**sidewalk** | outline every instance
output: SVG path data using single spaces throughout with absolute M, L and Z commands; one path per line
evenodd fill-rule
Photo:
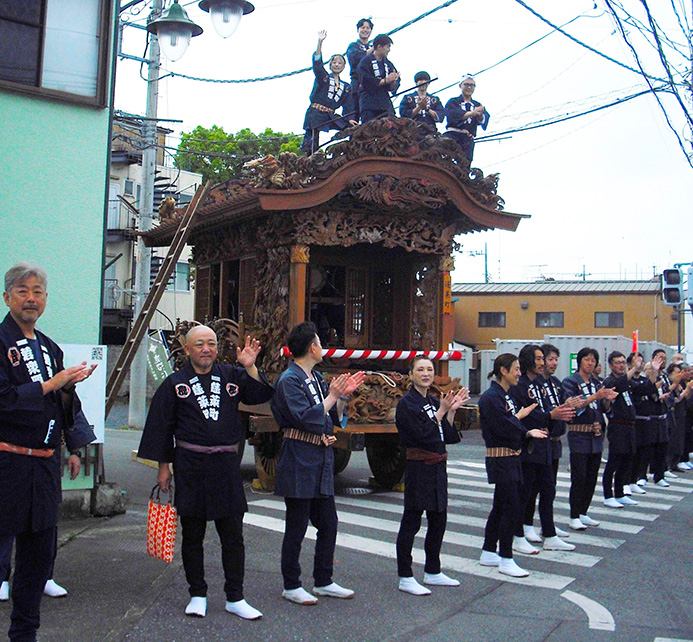
M 146 556 L 146 518 L 149 495 L 156 480 L 156 470 L 132 460 L 132 451 L 137 449 L 141 432 L 107 429 L 105 452 L 106 480 L 118 483 L 126 494 L 127 513 L 111 518 L 86 518 L 60 521 L 59 526 L 59 547 L 55 570 L 55 580 L 70 592 L 63 600 L 44 597 L 42 604 L 42 625 L 39 631 L 40 642 L 113 642 L 124 640 L 172 641 L 177 640 L 231 640 L 239 636 L 254 640 L 249 624 L 223 612 L 222 576 L 219 544 L 212 524 L 208 529 L 205 549 L 207 574 L 210 587 L 210 612 L 202 628 L 199 620 L 182 616 L 182 609 L 187 601 L 187 585 L 182 569 L 179 545 L 173 562 L 169 564 Z M 254 531 L 246 529 L 246 589 L 248 600 L 260 608 L 291 609 L 279 596 L 281 581 L 278 559 L 281 535 L 248 541 Z M 368 474 L 364 453 L 356 453 L 345 473 L 337 478 L 338 493 L 346 487 L 365 487 Z M 483 461 L 484 453 L 480 432 L 466 432 L 461 447 L 451 448 L 451 460 L 462 458 Z M 249 488 L 254 474 L 252 448 L 247 448 L 242 469 L 249 500 L 258 499 Z M 8 629 L 11 602 L 0 603 L 0 639 Z M 344 626 L 336 609 L 332 630 L 337 631 Z M 271 619 L 276 619 L 280 613 L 274 612 Z

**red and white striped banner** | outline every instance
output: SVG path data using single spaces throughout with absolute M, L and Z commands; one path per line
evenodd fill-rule
M 431 360 L 454 361 L 458 361 L 464 359 L 462 351 L 424 351 L 410 350 L 406 351 L 402 350 L 364 350 L 337 348 L 323 349 L 322 358 L 348 359 L 391 360 L 408 360 L 412 359 L 416 356 L 423 356 Z M 288 348 L 289 347 L 283 346 L 280 352 L 282 357 L 288 357 L 292 356 Z

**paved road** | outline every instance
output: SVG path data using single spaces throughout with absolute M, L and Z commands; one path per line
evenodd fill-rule
M 66 600 L 44 600 L 42 642 L 228 640 L 381 642 L 468 640 L 472 641 L 571 642 L 583 640 L 637 642 L 693 639 L 693 591 L 690 580 L 693 513 L 693 474 L 673 481 L 670 489 L 649 487 L 639 506 L 617 510 L 604 508 L 598 491 L 590 513 L 602 522 L 599 527 L 570 535 L 578 550 L 569 553 L 543 552 L 534 557 L 518 556 L 520 564 L 533 572 L 528 579 L 513 580 L 476 564 L 493 491 L 485 479 L 480 434 L 467 434 L 461 446 L 453 448 L 448 466 L 451 496 L 448 529 L 443 550 L 443 570 L 463 582 L 459 588 L 434 588 L 431 596 L 419 598 L 398 592 L 393 545 L 401 516 L 402 493 L 370 491 L 365 454 L 355 453 L 346 471 L 337 477 L 340 524 L 335 579 L 358 592 L 352 601 L 321 599 L 315 607 L 301 607 L 282 600 L 279 556 L 282 534 L 283 503 L 272 495 L 253 491 L 250 486 L 254 473 L 251 449 L 245 454 L 243 468 L 250 508 L 246 521 L 246 599 L 266 614 L 261 621 L 247 622 L 225 613 L 218 541 L 211 527 L 206 546 L 210 590 L 208 615 L 203 621 L 182 616 L 188 595 L 178 553 L 172 565 L 147 558 L 144 549 L 146 503 L 156 472 L 129 459 L 140 435 L 129 431 L 107 430 L 106 475 L 127 491 L 128 514 L 114 518 L 60 523 L 61 545 L 55 576 L 71 590 Z M 568 518 L 567 497 L 569 478 L 562 468 L 558 484 L 557 523 L 564 526 Z M 302 558 L 306 588 L 311 588 L 312 541 L 306 543 Z M 422 574 L 423 540 L 417 541 L 415 574 Z M 10 607 L 5 604 L 0 609 L 5 625 Z

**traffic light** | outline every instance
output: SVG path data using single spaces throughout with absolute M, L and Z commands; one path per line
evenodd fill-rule
M 663 300 L 666 305 L 677 306 L 681 304 L 683 300 L 683 277 L 681 268 L 664 269 L 662 276 L 662 296 Z
M 693 306 L 693 264 L 687 268 L 687 282 L 686 301 L 689 305 Z

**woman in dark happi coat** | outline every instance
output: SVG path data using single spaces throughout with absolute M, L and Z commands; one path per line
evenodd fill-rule
M 495 485 L 493 505 L 487 521 L 480 562 L 484 566 L 497 566 L 501 573 L 515 577 L 528 577 L 529 572 L 519 567 L 514 561 L 512 552 L 513 534 L 521 519 L 519 494 L 522 477 L 520 455 L 523 443 L 529 437 L 544 439 L 548 433 L 537 429 L 526 430 L 521 421 L 536 408 L 537 404 L 532 404 L 524 408 L 518 408 L 508 393 L 511 387 L 517 385 L 521 374 L 518 359 L 514 354 L 504 353 L 495 358 L 493 370 L 488 377 L 494 377 L 489 388 L 481 396 L 479 402 L 479 412 L 481 428 L 486 447 L 486 465 L 488 482 Z
M 417 582 L 412 573 L 412 549 L 415 537 L 420 527 L 422 515 L 426 510 L 428 525 L 425 545 L 426 561 L 424 571 L 424 584 L 442 586 L 458 586 L 460 581 L 447 577 L 440 569 L 440 553 L 447 520 L 447 504 L 446 443 L 458 443 L 461 438 L 453 423 L 456 410 L 469 399 L 469 391 L 463 387 L 456 393 L 452 391 L 438 399 L 428 393 L 435 376 L 432 360 L 418 355 L 412 360 L 410 368 L 411 390 L 399 400 L 396 411 L 396 424 L 400 438 L 407 451 L 404 498 L 404 511 L 397 540 L 397 559 L 400 590 L 415 595 L 428 595 L 431 591 Z

